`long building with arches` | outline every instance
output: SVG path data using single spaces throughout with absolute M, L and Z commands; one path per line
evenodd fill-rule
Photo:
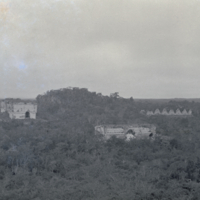
M 144 112 L 146 111 L 142 112 L 144 113 L 148 116 L 158 115 L 173 116 L 192 116 L 192 111 L 191 109 L 187 111 L 188 110 L 184 109 L 182 111 L 179 109 L 174 110 L 172 109 L 168 109 L 164 108 L 163 110 L 156 109 L 155 111 L 148 111 Z
M 99 125 L 95 127 L 95 133 L 103 135 L 105 139 L 108 139 L 114 136 L 118 138 L 123 138 L 127 140 L 134 139 L 141 139 L 145 138 L 154 139 L 156 134 L 156 126 L 151 124 L 133 124 L 129 125 Z

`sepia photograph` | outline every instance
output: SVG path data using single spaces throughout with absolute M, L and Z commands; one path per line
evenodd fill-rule
M 0 200 L 200 200 L 200 36 L 200 0 L 0 0 Z

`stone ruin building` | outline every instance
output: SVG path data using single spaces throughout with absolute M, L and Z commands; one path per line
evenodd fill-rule
M 100 125 L 95 127 L 95 133 L 103 135 L 106 140 L 112 138 L 110 137 L 115 136 L 118 138 L 126 139 L 128 141 L 131 139 L 142 139 L 146 138 L 150 139 L 154 139 L 156 134 L 156 128 L 154 125 L 148 124 L 134 124 L 132 125 Z
M 1 113 L 7 112 L 9 114 L 9 118 L 12 119 L 36 119 L 37 108 L 37 104 L 34 102 L 28 102 L 20 100 L 17 101 L 13 100 L 6 100 L 8 99 L 0 101 L 0 105 Z
M 191 109 L 187 111 L 188 110 L 184 109 L 182 111 L 179 109 L 174 110 L 172 109 L 168 109 L 164 108 L 164 109 L 160 111 L 161 110 L 157 109 L 154 111 L 145 111 L 143 110 L 139 113 L 144 114 L 146 114 L 148 116 L 158 115 L 173 116 L 192 116 L 192 111 Z

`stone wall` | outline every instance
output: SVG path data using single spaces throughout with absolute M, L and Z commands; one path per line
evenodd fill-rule
M 112 136 L 116 136 L 118 138 L 123 138 L 128 140 L 132 138 L 133 139 L 153 138 L 156 134 L 156 128 L 154 125 L 146 124 L 135 124 L 131 125 L 104 125 L 96 126 L 95 129 L 96 134 L 102 134 L 106 140 L 107 139 L 108 139 L 112 137 Z

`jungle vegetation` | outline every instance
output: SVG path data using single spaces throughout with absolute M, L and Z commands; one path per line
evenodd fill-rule
M 19 200 L 62 200 L 66 199 L 71 200 L 140 200 L 195 200 L 200 199 L 200 119 L 199 113 L 200 107 L 199 102 L 171 101 L 159 105 L 152 102 L 137 102 L 132 98 L 127 99 L 120 97 L 117 92 L 107 96 L 79 88 L 67 88 L 62 90 L 50 91 L 37 97 L 38 109 L 37 120 L 1 120 L 0 126 L 0 199 Z M 95 125 L 104 124 L 130 124 L 133 123 L 150 123 L 156 125 L 158 137 L 153 141 L 147 140 L 133 140 L 129 142 L 113 137 L 105 142 L 101 136 L 93 134 Z M 156 116 L 150 117 L 140 114 L 140 109 L 153 109 L 159 107 L 182 107 L 193 110 L 193 117 L 176 117 Z

